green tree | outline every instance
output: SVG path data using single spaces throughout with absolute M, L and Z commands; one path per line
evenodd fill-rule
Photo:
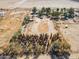
M 74 9 L 72 8 L 71 7 L 68 11 L 69 15 L 69 18 L 74 18 Z
M 52 15 L 51 14 L 51 8 L 47 7 L 49 8 L 46 8 L 46 16 Z
M 39 11 L 38 13 L 38 17 L 41 18 L 43 14 L 42 11 Z
M 34 14 L 36 14 L 37 10 L 37 8 L 35 7 L 33 7 L 32 12 Z
M 19 29 L 17 33 L 16 31 L 10 41 L 11 42 L 16 42 L 17 39 L 20 34 L 21 36 L 21 29 Z
M 60 12 L 61 12 L 62 15 L 64 13 L 64 9 L 62 7 Z
M 56 11 L 59 12 L 59 8 L 57 8 Z
M 52 11 L 51 16 L 52 14 L 52 18 L 57 19 L 59 19 L 59 17 L 61 13 L 57 10 L 56 11 Z
M 24 20 L 22 24 L 23 25 L 28 24 L 29 23 L 30 17 L 29 16 L 25 16 Z
M 41 10 L 41 11 L 44 16 L 46 12 L 46 8 L 44 6 Z

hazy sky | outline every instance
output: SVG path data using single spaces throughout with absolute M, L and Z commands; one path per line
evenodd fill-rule
M 64 7 L 72 7 L 79 8 L 79 0 L 0 0 L 0 8 L 11 8 L 22 7 L 27 8 L 34 7 L 35 6 L 39 8 L 40 7 L 44 7 L 42 6 L 47 7 L 61 7 L 59 8 Z
M 79 0 L 73 0 L 71 1 L 79 2 Z

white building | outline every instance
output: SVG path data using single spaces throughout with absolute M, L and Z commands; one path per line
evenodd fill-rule
M 6 14 L 5 13 L 4 11 L 0 11 L 0 17 L 2 17 Z

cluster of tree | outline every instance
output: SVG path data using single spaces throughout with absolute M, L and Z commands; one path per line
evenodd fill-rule
M 12 57 L 17 56 L 15 57 L 20 56 L 26 55 L 27 56 L 32 55 L 39 56 L 41 54 L 47 54 L 47 53 L 55 56 L 56 54 L 57 57 L 63 55 L 67 55 L 63 53 L 71 54 L 69 53 L 70 51 L 70 45 L 60 37 L 59 33 L 58 33 L 54 35 L 50 34 L 52 35 L 45 34 L 35 35 L 30 35 L 24 36 L 26 35 L 20 34 L 18 31 L 18 35 L 14 35 L 10 41 L 10 44 L 8 48 L 4 49 L 4 53 L 2 54 L 7 55 L 8 55 Z M 51 49 L 49 48 L 52 47 Z
M 23 35 L 19 33 L 18 37 L 17 35 L 14 35 L 10 41 L 10 44 L 11 44 L 10 47 L 10 48 L 15 50 L 16 48 L 18 48 L 18 47 L 14 46 L 14 44 L 16 45 L 17 44 L 17 45 L 20 45 L 21 47 L 19 47 L 19 48 L 21 48 L 23 51 L 22 51 L 24 54 L 34 54 L 35 55 L 43 54 L 48 52 L 48 49 L 53 41 L 56 39 L 52 39 L 56 37 L 53 37 L 52 33 L 50 37 L 48 34 L 41 34 L 38 36 L 38 35 L 27 35 L 27 36 Z M 14 48 L 11 48 L 11 45 L 14 46 Z M 50 40 L 48 40 L 50 38 Z M 13 44 L 13 43 L 15 43 Z M 21 47 L 22 47 L 22 48 Z M 18 51 L 18 50 L 17 50 Z
M 71 49 L 70 44 L 66 41 L 65 40 L 61 34 L 59 33 L 57 33 L 57 38 L 58 36 L 57 40 L 54 41 L 52 45 L 52 49 L 50 50 L 50 54 L 52 58 L 53 59 L 69 59 L 70 53 L 71 53 Z
M 64 19 L 70 18 L 74 18 L 74 9 L 73 8 L 65 9 L 67 8 L 63 8 L 59 9 L 61 8 L 52 9 L 48 7 L 49 8 L 42 7 L 44 8 L 40 8 L 42 9 L 40 10 L 35 7 L 32 9 L 32 14 L 33 16 L 36 15 L 40 18 L 43 16 L 51 17 L 51 18 L 55 19 L 59 19 L 59 16 L 64 16 Z

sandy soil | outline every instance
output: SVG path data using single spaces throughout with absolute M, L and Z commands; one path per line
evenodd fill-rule
M 66 38 L 70 39 L 68 40 L 71 45 L 73 51 L 79 52 L 79 45 L 78 47 L 79 43 L 78 44 L 79 40 L 79 24 L 68 24 L 68 28 L 64 28 L 64 27 L 61 29 L 63 34 L 65 37 Z M 65 26 L 65 25 L 64 24 L 64 26 Z
M 39 59 L 51 59 L 50 55 L 42 55 L 37 58 Z
M 46 21 L 46 23 L 42 22 L 40 22 L 42 23 L 38 25 L 38 31 L 42 33 L 46 33 L 48 30 L 48 25 Z
M 23 13 L 20 14 L 19 12 L 19 15 L 17 14 L 16 13 L 17 12 L 11 11 L 15 13 L 14 14 L 13 15 L 9 15 L 11 14 L 11 12 L 8 16 L 8 19 L 6 15 L 6 19 L 2 20 L 0 23 L 0 47 L 4 47 L 4 48 L 8 45 L 9 41 L 13 35 L 20 27 L 24 17 L 25 13 L 23 10 Z M 17 15 L 14 16 L 14 15 L 15 14 Z M 5 44 L 5 42 L 6 42 L 6 43 Z
M 67 21 L 69 22 L 64 24 L 61 24 L 60 28 L 61 32 L 67 41 L 67 43 L 68 41 L 71 46 L 72 53 L 71 54 L 70 59 L 78 59 L 79 57 L 79 24 L 77 22 L 77 24 L 73 22 L 74 23 L 69 23 L 71 21 Z M 65 25 L 68 25 L 68 28 L 65 28 Z

